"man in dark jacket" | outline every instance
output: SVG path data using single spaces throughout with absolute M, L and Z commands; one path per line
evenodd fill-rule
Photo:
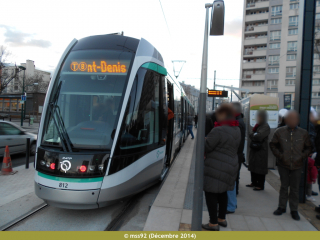
M 244 151 L 245 140 L 246 132 L 246 127 L 243 118 L 242 110 L 242 106 L 241 103 L 237 102 L 234 102 L 232 103 L 236 113 L 236 120 L 238 120 L 241 134 L 241 141 L 237 152 L 239 165 L 238 173 L 236 181 L 236 192 L 237 196 L 239 192 L 239 187 L 240 171 L 242 163 L 245 161 L 244 155 L 243 151 Z
M 280 192 L 278 209 L 274 213 L 274 215 L 281 215 L 286 212 L 287 203 L 288 199 L 292 218 L 295 220 L 301 220 L 298 213 L 299 195 L 299 187 L 302 169 L 306 160 L 312 149 L 312 145 L 307 131 L 299 127 L 298 128 L 299 120 L 299 114 L 295 111 L 289 111 L 286 116 L 286 126 L 277 129 L 270 143 L 271 150 L 278 160 L 278 169 L 280 176 L 281 185 Z M 290 193 L 288 198 L 288 190 L 290 186 Z

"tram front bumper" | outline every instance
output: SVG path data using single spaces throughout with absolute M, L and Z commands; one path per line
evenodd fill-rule
M 61 208 L 72 209 L 89 209 L 100 208 L 97 202 L 100 190 L 101 189 L 87 190 L 71 190 L 57 189 L 49 187 L 39 184 L 35 181 L 35 192 L 38 197 L 42 199 L 50 205 Z

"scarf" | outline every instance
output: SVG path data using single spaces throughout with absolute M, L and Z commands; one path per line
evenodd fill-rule
M 223 125 L 233 126 L 231 127 L 235 126 L 239 126 L 239 121 L 235 120 L 227 120 L 220 122 L 216 122 L 214 123 L 214 127 L 225 126 Z
M 256 132 L 259 126 L 259 124 L 256 124 L 252 130 L 254 132 Z

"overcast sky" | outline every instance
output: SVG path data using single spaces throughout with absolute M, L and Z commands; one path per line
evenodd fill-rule
M 161 0 L 162 5 L 168 25 L 167 27 L 161 8 L 159 0 L 102 0 L 92 0 L 88 1 L 78 0 L 58 0 L 54 1 L 32 0 L 13 0 L 9 1 L 2 1 L 0 19 L 0 45 L 6 45 L 13 53 L 11 61 L 19 64 L 29 59 L 34 60 L 37 68 L 53 72 L 64 50 L 73 38 L 79 39 L 88 36 L 124 31 L 124 35 L 140 39 L 144 38 L 156 47 L 162 55 L 166 62 L 173 60 L 185 60 L 186 62 L 178 79 L 199 88 L 200 84 L 201 65 L 203 42 L 205 10 L 204 5 L 209 1 L 201 0 Z M 241 36 L 243 12 L 243 0 L 225 0 L 225 36 L 209 37 L 209 65 L 208 78 L 213 78 L 215 69 L 217 72 L 217 84 L 238 86 L 239 81 Z M 208 86 L 212 86 L 213 81 L 208 80 Z M 223 79 L 235 79 L 233 80 L 221 80 Z

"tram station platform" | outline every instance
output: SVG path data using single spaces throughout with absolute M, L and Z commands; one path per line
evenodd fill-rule
M 24 214 L 32 210 L 42 204 L 43 200 L 39 199 L 34 192 L 34 176 L 35 172 L 34 168 L 31 163 L 29 169 L 25 169 L 25 165 L 14 168 L 13 167 L 13 171 L 19 171 L 13 175 L 0 175 L 0 228 L 5 225 Z
M 309 208 L 309 213 L 305 214 L 307 207 L 301 209 L 301 205 L 306 205 L 300 203 L 299 210 L 301 221 L 296 221 L 292 219 L 289 211 L 281 216 L 277 216 L 273 215 L 273 211 L 277 209 L 279 193 L 273 186 L 280 183 L 279 177 L 270 171 L 269 172 L 265 186 L 265 190 L 257 192 L 245 186 L 246 184 L 250 184 L 251 180 L 250 173 L 245 166 L 242 166 L 240 176 L 239 194 L 237 198 L 238 202 L 238 207 L 234 214 L 227 214 L 226 220 L 229 223 L 227 228 L 220 227 L 220 231 L 317 231 L 316 224 L 312 225 L 308 216 L 314 215 L 315 219 L 316 212 L 313 211 L 314 206 Z M 195 154 L 195 145 L 196 141 L 190 139 L 189 137 L 173 165 L 161 189 L 150 210 L 144 229 L 146 231 L 187 231 L 191 230 L 192 209 L 194 180 Z M 204 199 L 203 208 L 203 223 L 208 223 L 209 217 L 205 201 Z M 267 182 L 269 178 L 272 183 Z

